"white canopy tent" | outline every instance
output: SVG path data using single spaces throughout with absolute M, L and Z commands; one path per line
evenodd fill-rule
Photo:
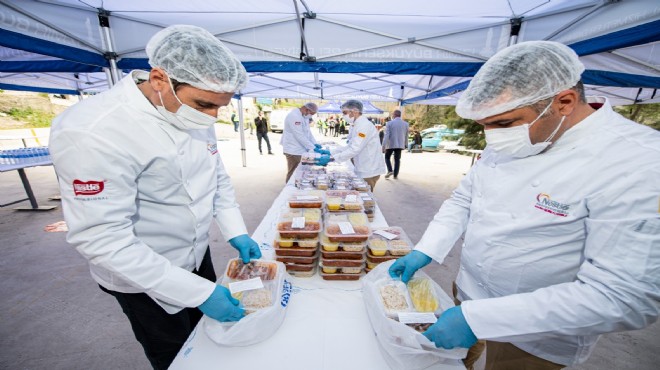
M 654 92 L 660 85 L 660 3 L 656 0 L 466 0 L 459 2 L 439 2 L 412 0 L 403 4 L 394 1 L 246 0 L 240 2 L 112 0 L 0 0 L 0 88 L 72 93 L 101 91 L 108 88 L 106 81 L 119 79 L 123 72 L 136 68 L 149 69 L 143 47 L 154 33 L 170 24 L 193 24 L 206 28 L 229 46 L 244 63 L 251 76 L 250 86 L 238 93 L 243 96 L 338 100 L 353 98 L 362 100 L 452 104 L 482 63 L 497 51 L 512 43 L 530 40 L 555 40 L 569 45 L 576 50 L 588 68 L 583 77 L 591 91 L 607 95 L 617 104 L 660 102 L 660 95 Z
M 608 95 L 614 105 L 660 102 L 660 14 L 660 3 L 656 0 L 463 0 L 459 2 L 370 0 L 244 0 L 240 1 L 174 0 L 0 0 L 0 88 L 70 94 L 102 91 L 131 69 L 149 69 L 144 48 L 151 35 L 172 24 L 191 24 L 203 27 L 218 37 L 241 59 L 251 77 L 249 85 L 237 96 L 305 99 L 389 101 L 403 104 L 454 104 L 480 66 L 493 54 L 510 44 L 531 40 L 551 40 L 564 43 L 575 49 L 587 68 L 583 75 L 588 94 Z

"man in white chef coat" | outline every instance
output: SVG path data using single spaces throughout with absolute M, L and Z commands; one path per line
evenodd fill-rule
M 456 297 L 462 304 L 446 311 L 424 334 L 440 348 L 472 347 L 479 339 L 487 342 L 486 369 L 557 369 L 584 362 L 589 356 L 601 334 L 643 328 L 657 320 L 660 292 L 660 132 L 628 120 L 614 112 L 606 99 L 585 100 L 581 78 L 584 67 L 571 49 L 559 43 L 540 41 L 520 43 L 502 50 L 485 63 L 460 98 L 456 108 L 457 113 L 484 126 L 487 146 L 482 156 L 434 217 L 414 251 L 391 266 L 390 274 L 407 282 L 414 272 L 434 260 L 441 263 L 461 234 L 465 233 L 458 276 L 455 282 Z M 470 368 L 480 354 L 477 346 L 470 351 L 466 364 Z
M 301 161 L 302 155 L 310 151 L 321 148 L 314 138 L 310 128 L 310 121 L 315 113 L 318 111 L 318 107 L 315 103 L 309 102 L 298 108 L 294 109 L 285 117 L 284 128 L 280 143 L 283 147 L 283 151 L 287 160 L 287 173 L 285 182 L 287 183 Z
M 363 109 L 363 103 L 357 100 L 348 100 L 341 105 L 343 118 L 350 126 L 350 130 L 347 139 L 347 145 L 335 147 L 330 151 L 322 149 L 315 150 L 323 155 L 315 160 L 318 165 L 327 165 L 332 158 L 339 163 L 351 160 L 353 161 L 355 172 L 357 176 L 363 178 L 369 185 L 373 192 L 375 186 L 381 175 L 386 173 L 385 160 L 384 162 L 378 131 L 372 122 L 362 115 Z
M 216 277 L 209 251 L 209 229 L 214 219 L 222 234 L 239 253 L 244 262 L 261 256 L 258 245 L 249 237 L 229 178 L 221 160 L 214 129 L 218 109 L 228 104 L 234 93 L 247 84 L 247 72 L 231 51 L 206 30 L 192 26 L 171 26 L 155 34 L 146 46 L 151 72 L 133 71 L 108 91 L 80 102 L 56 118 L 51 131 L 50 148 L 61 191 L 64 215 L 69 228 L 67 239 L 89 262 L 92 276 L 102 289 L 116 298 L 130 322 L 137 340 L 142 344 L 146 355 L 155 369 L 167 369 L 203 314 L 220 321 L 236 321 L 243 317 L 243 310 L 227 289 L 215 283 Z

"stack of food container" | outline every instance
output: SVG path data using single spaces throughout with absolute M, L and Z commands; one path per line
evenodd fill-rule
M 360 196 L 363 202 L 364 211 L 368 218 L 371 223 L 374 219 L 375 215 L 376 202 L 374 197 L 372 193 L 370 192 L 360 192 Z
M 413 246 L 411 241 L 401 227 L 391 226 L 392 227 L 374 229 L 368 241 L 368 250 L 366 258 L 367 266 L 366 270 L 367 272 L 374 268 L 380 263 L 390 260 L 399 258 L 409 253 Z
M 363 274 L 366 263 L 366 242 L 369 238 L 371 231 L 368 220 L 365 214 L 361 212 L 352 213 L 344 212 L 335 213 L 329 212 L 325 214 L 325 228 L 321 238 L 321 277 L 326 280 L 358 280 Z
M 277 261 L 284 263 L 288 272 L 293 276 L 308 277 L 314 275 L 319 257 L 319 235 L 322 229 L 321 214 L 321 207 L 323 207 L 323 191 L 310 190 L 297 192 L 288 199 L 288 207 L 283 209 L 277 223 L 277 231 L 274 242 L 274 247 Z

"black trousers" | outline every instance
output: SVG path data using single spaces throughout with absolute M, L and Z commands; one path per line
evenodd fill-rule
M 398 175 L 400 167 L 400 163 L 401 153 L 402 149 L 386 149 L 385 158 L 386 165 L 388 172 L 393 172 L 393 176 L 396 178 Z M 394 168 L 392 168 L 391 159 L 390 159 L 393 153 L 394 155 Z
M 258 146 L 260 153 L 262 152 L 262 138 L 264 139 L 267 145 L 268 151 L 270 153 L 272 152 L 271 147 L 267 133 L 268 132 L 263 133 L 257 132 Z
M 135 336 L 142 346 L 147 357 L 154 369 L 167 369 L 170 365 L 189 336 L 204 314 L 197 308 L 186 308 L 175 314 L 169 314 L 145 293 L 122 293 L 108 290 L 102 287 L 103 291 L 115 297 L 130 322 Z M 192 272 L 215 283 L 216 276 L 208 248 L 199 269 Z

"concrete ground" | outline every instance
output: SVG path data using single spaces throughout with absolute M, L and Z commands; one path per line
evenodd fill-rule
M 47 225 L 63 220 L 61 208 L 46 212 L 17 212 L 11 206 L 0 210 L 0 369 L 150 369 L 149 365 L 120 308 L 114 299 L 100 290 L 90 277 L 86 262 L 65 240 L 65 232 L 44 232 Z M 402 169 L 398 180 L 380 178 L 375 190 L 378 203 L 389 224 L 403 227 L 414 241 L 418 241 L 430 220 L 470 166 L 470 157 L 446 153 L 402 154 Z M 269 133 L 275 155 L 259 155 L 255 138 L 247 135 L 247 167 L 242 166 L 238 135 L 227 125 L 219 127 L 219 150 L 236 189 L 237 195 L 249 232 L 254 230 L 283 186 L 286 163 L 279 141 L 280 135 Z M 660 363 L 660 323 L 643 330 L 605 335 L 589 360 L 584 364 L 569 369 L 591 370 L 614 369 L 646 370 L 657 369 Z M 26 170 L 39 203 L 43 205 L 60 205 L 47 197 L 59 194 L 53 167 L 41 167 Z M 460 249 L 455 247 L 441 266 L 435 262 L 425 269 L 448 293 L 458 267 Z M 24 191 L 16 171 L 0 173 L 0 205 L 24 197 Z M 235 253 L 214 228 L 212 232 L 212 254 L 216 270 L 221 270 Z

